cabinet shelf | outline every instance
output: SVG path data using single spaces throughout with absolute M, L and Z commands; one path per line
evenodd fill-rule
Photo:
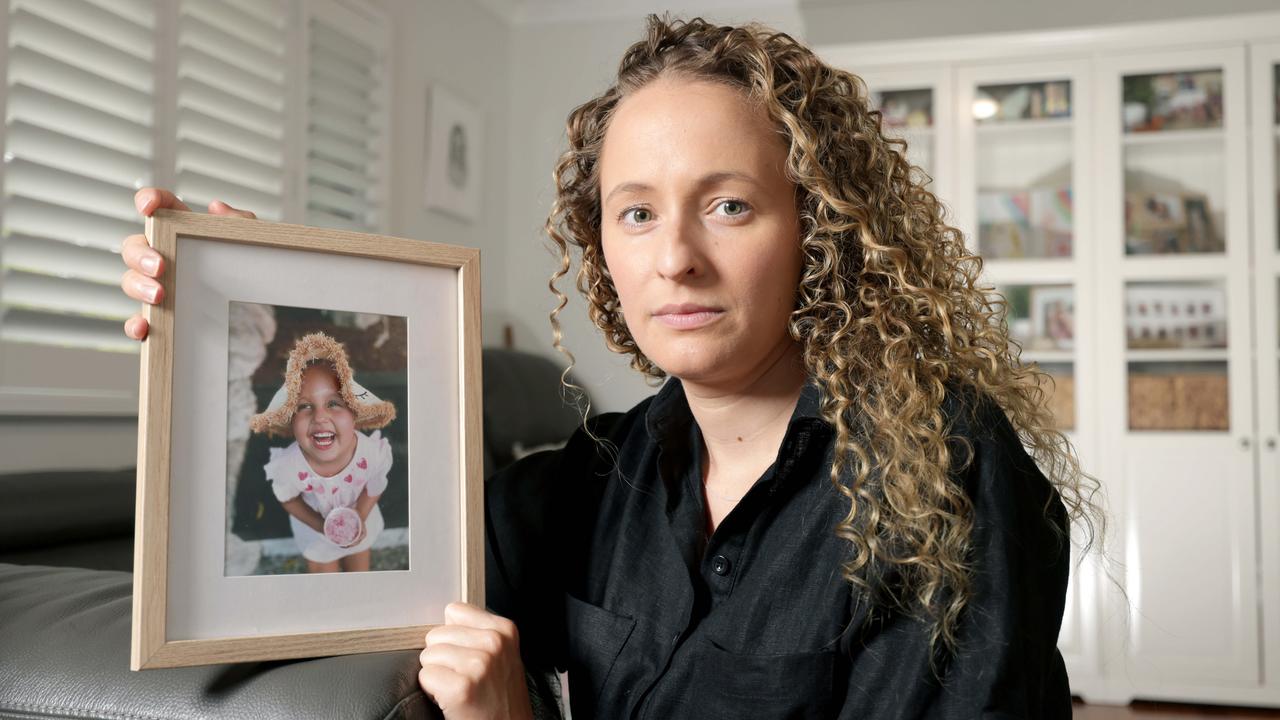
M 1169 348 L 1167 349 L 1152 349 L 1130 350 L 1125 352 L 1126 362 L 1227 362 L 1230 352 L 1225 348 Z
M 978 137 L 1042 132 L 1057 133 L 1073 129 L 1073 120 L 1069 117 L 1064 118 L 1051 118 L 1027 120 L 991 122 L 974 125 Z
M 1221 128 L 1128 132 L 1123 134 L 1123 144 L 1127 146 L 1159 144 L 1175 144 L 1205 142 L 1223 142 L 1225 138 L 1225 131 Z
M 1073 363 L 1075 359 L 1075 354 L 1073 350 L 1024 350 L 1021 355 L 1020 358 L 1024 364 L 1037 363 L 1041 365 L 1050 364 L 1058 364 Z

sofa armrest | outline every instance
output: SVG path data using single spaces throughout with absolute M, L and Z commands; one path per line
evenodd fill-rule
M 129 668 L 132 575 L 122 572 L 0 564 L 0 718 L 78 718 L 146 720 L 221 718 L 377 718 L 397 719 L 442 717 L 417 686 L 418 654 L 415 650 L 303 660 L 236 664 L 131 672 Z

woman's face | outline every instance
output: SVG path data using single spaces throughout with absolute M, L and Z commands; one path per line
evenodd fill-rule
M 606 133 L 600 161 L 603 251 L 629 331 L 644 354 L 666 372 L 688 382 L 715 384 L 750 378 L 774 362 L 794 344 L 787 330 L 802 266 L 794 187 L 785 174 L 786 144 L 761 110 L 734 88 L 710 82 L 662 77 L 620 101 Z

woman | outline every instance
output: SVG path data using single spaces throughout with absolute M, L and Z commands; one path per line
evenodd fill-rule
M 1069 527 L 1097 514 L 1066 438 L 1054 430 L 1035 374 L 1011 350 L 999 307 L 975 285 L 980 265 L 904 156 L 902 143 L 884 136 L 858 78 L 823 64 L 795 40 L 760 28 L 649 19 L 647 36 L 624 54 L 615 86 L 572 112 L 568 124 L 569 148 L 556 167 L 557 198 L 546 228 L 561 254 L 560 267 L 551 280 L 561 305 L 551 314 L 559 349 L 558 313 L 567 300 L 554 284 L 580 255 L 577 285 L 608 345 L 650 378 L 669 378 L 657 395 L 624 414 L 603 415 L 586 423 L 563 451 L 537 454 L 507 469 L 487 483 L 488 595 L 494 614 L 457 604 L 428 636 L 419 682 L 451 718 L 527 717 L 544 698 L 544 670 L 567 668 L 573 717 L 1065 718 L 1071 715 L 1065 668 L 1056 648 L 1069 566 Z M 129 295 L 154 301 L 158 259 L 136 236 L 125 247 Z M 176 201 L 155 190 L 138 195 L 143 214 Z M 146 334 L 139 317 L 126 324 L 134 337 Z

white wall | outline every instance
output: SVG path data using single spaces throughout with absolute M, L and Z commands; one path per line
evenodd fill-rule
M 643 36 L 643 15 L 626 18 L 514 26 L 511 53 L 511 89 L 510 146 L 513 150 L 508 169 L 508 243 L 506 259 L 508 309 L 518 348 L 559 358 L 552 348 L 548 314 L 555 302 L 546 284 L 558 261 L 549 254 L 542 226 L 553 200 L 552 168 L 566 141 L 564 127 L 569 111 L 607 88 L 625 49 Z M 592 394 L 595 408 L 604 411 L 624 411 L 654 391 L 627 365 L 627 359 L 607 351 L 602 337 L 586 316 L 583 302 L 576 298 L 572 274 L 560 282 L 561 290 L 571 296 L 571 303 L 562 315 L 566 347 L 577 356 L 577 377 Z M 775 7 L 766 10 L 705 13 L 708 20 L 732 23 L 756 20 L 799 36 L 802 26 L 796 10 Z M 678 16 L 685 16 L 677 5 L 670 8 Z
M 1041 30 L 1273 10 L 1277 8 L 1277 0 L 1073 0 L 1066 2 L 1059 0 L 799 0 L 807 32 L 806 39 L 811 45 L 819 45 L 984 33 Z
M 508 90 L 511 61 L 510 26 L 475 3 L 456 0 L 383 0 L 393 22 L 393 49 L 392 186 L 390 235 L 475 247 L 481 249 L 481 279 L 485 345 L 501 344 L 501 313 L 508 302 L 506 290 L 507 174 L 509 163 L 507 120 L 511 106 Z M 482 158 L 482 198 L 477 219 L 471 223 L 426 207 L 422 199 L 425 180 L 428 88 L 439 85 L 480 108 L 484 119 Z

